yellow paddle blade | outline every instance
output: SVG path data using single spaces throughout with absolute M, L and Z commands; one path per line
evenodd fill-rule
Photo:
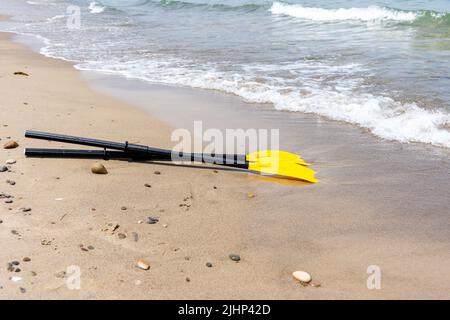
M 305 162 L 299 155 L 291 153 L 285 151 L 275 150 L 265 150 L 263 151 L 258 151 L 251 153 L 246 156 L 246 160 L 250 162 L 255 162 L 262 161 L 262 158 L 270 158 L 279 159 L 277 161 L 281 163 L 290 163 L 290 162 L 308 166 L 311 164 Z
M 247 161 L 249 161 L 249 170 L 260 172 L 265 174 L 282 176 L 306 181 L 314 183 L 319 182 L 315 177 L 315 171 L 306 167 L 304 161 L 300 156 L 286 152 L 280 151 L 274 151 L 268 150 L 261 152 L 257 152 L 247 155 Z

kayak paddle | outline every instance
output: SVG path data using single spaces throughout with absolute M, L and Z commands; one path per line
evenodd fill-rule
M 25 131 L 25 137 L 83 145 L 103 148 L 105 150 L 81 150 L 59 149 L 25 148 L 25 155 L 29 157 L 85 158 L 116 159 L 128 159 L 162 161 L 173 161 L 174 159 L 183 161 L 187 160 L 245 169 L 265 174 L 297 179 L 314 183 L 318 181 L 315 177 L 315 171 L 307 167 L 309 165 L 298 155 L 284 151 L 274 150 L 259 151 L 244 155 L 229 154 L 217 155 L 212 155 L 193 153 L 187 153 L 156 148 L 143 145 L 133 144 L 127 142 L 123 143 L 65 135 L 34 131 Z M 117 151 L 110 151 L 105 149 L 112 149 Z

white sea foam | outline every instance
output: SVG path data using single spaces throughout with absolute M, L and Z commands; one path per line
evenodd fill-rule
M 47 23 L 51 23 L 51 22 L 65 18 L 66 18 L 66 15 L 56 15 L 50 18 L 47 18 L 46 21 Z
M 328 9 L 312 7 L 305 7 L 299 4 L 287 4 L 279 2 L 274 2 L 270 9 L 271 14 L 286 15 L 307 20 L 324 21 L 360 20 L 361 21 L 380 21 L 384 20 L 403 21 L 414 21 L 417 17 L 417 13 L 413 12 L 401 11 L 375 6 L 371 6 L 366 8 L 350 8 Z
M 302 88 L 286 86 L 278 84 L 257 82 L 250 74 L 232 74 L 216 71 L 212 68 L 201 70 L 195 70 L 178 66 L 178 61 L 157 61 L 141 60 L 131 62 L 103 63 L 93 62 L 76 65 L 78 69 L 95 70 L 110 73 L 120 74 L 129 78 L 136 78 L 156 83 L 179 85 L 224 91 L 238 95 L 250 102 L 263 103 L 272 103 L 276 109 L 318 114 L 331 119 L 351 123 L 370 130 L 375 135 L 385 139 L 403 142 L 419 142 L 432 144 L 437 146 L 450 147 L 450 132 L 447 128 L 450 124 L 450 112 L 426 110 L 413 103 L 401 103 L 389 97 L 366 94 L 359 94 L 352 92 L 351 87 L 344 87 L 345 90 L 331 89 L 324 89 L 309 83 Z M 339 69 L 345 70 L 347 66 L 343 66 Z
M 88 9 L 89 7 L 90 13 L 102 13 L 107 8 L 96 2 L 95 1 L 90 3 Z

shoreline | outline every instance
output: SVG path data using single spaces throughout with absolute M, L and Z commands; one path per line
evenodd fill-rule
M 223 299 L 280 298 L 291 299 L 376 298 L 448 298 L 449 276 L 444 272 L 450 264 L 450 238 L 446 213 L 448 191 L 438 188 L 446 185 L 449 163 L 446 153 L 427 160 L 423 147 L 380 141 L 349 125 L 341 128 L 332 122 L 317 123 L 317 118 L 307 115 L 275 115 L 271 109 L 257 116 L 254 109 L 245 110 L 239 105 L 230 111 L 227 107 L 237 103 L 238 98 L 171 88 L 147 91 L 128 87 L 117 91 L 115 99 L 89 88 L 80 72 L 64 61 L 44 57 L 11 40 L 11 36 L 0 33 L 2 53 L 6 58 L 2 68 L 3 94 L 9 98 L 0 104 L 0 114 L 7 114 L 7 127 L 0 127 L 1 143 L 8 134 L 20 144 L 20 148 L 2 153 L 2 161 L 11 158 L 18 160 L 10 173 L 0 173 L 1 180 L 13 178 L 18 184 L 0 189 L 15 196 L 13 205 L 0 204 L 0 238 L 9 247 L 0 254 L 2 264 L 28 255 L 32 260 L 23 266 L 21 283 L 11 283 L 8 273 L 0 273 L 0 298 L 41 298 Z M 25 159 L 19 152 L 25 146 L 46 146 L 46 142 L 22 139 L 24 129 L 36 129 L 116 140 L 130 139 L 134 141 L 168 148 L 171 128 L 148 114 L 162 115 L 165 107 L 184 105 L 182 120 L 188 123 L 199 114 L 205 114 L 205 123 L 212 127 L 221 120 L 224 127 L 281 127 L 286 148 L 300 153 L 313 161 L 322 183 L 304 188 L 276 184 L 254 175 L 223 171 L 186 169 L 182 167 L 107 161 L 108 175 L 104 177 L 92 176 L 89 171 L 90 160 Z M 66 290 L 63 279 L 54 276 L 67 266 L 79 264 L 87 275 L 81 290 Z M 292 281 L 291 273 L 297 269 L 309 271 L 323 285 L 319 288 L 304 288 Z M 367 267 L 378 263 L 383 271 L 383 290 L 366 289 Z M 104 223 L 119 222 L 120 228 L 113 236 L 100 231 Z M 135 259 L 148 258 L 152 266 L 148 272 L 134 268 Z M 139 225 L 136 220 L 159 214 L 160 222 L 155 225 Z M 135 92 L 136 103 L 123 103 L 117 96 Z M 30 73 L 30 77 L 19 77 L 11 74 L 19 68 Z M 218 121 L 204 110 L 212 104 L 218 114 Z M 240 253 L 242 261 L 236 263 L 227 258 L 230 253 Z M 22 206 L 32 206 L 31 216 L 17 211 Z M 79 244 L 96 248 L 88 252 L 80 250 Z M 191 206 L 187 212 L 177 205 L 187 202 Z M 138 242 L 131 240 L 133 231 L 139 234 Z M 118 232 L 126 232 L 127 238 L 117 239 Z M 253 200 L 247 197 L 248 191 L 257 194 Z M 335 142 L 323 138 L 334 133 Z M 11 230 L 19 230 L 20 238 L 11 234 Z M 42 240 L 52 241 L 47 247 L 40 244 Z M 430 170 L 430 178 L 418 170 Z M 212 262 L 213 268 L 206 268 L 205 262 Z M 425 189 L 413 184 L 420 180 Z M 153 170 L 160 170 L 162 175 L 154 175 Z M 255 120 L 245 121 L 251 113 Z M 148 182 L 152 184 L 150 190 L 143 185 Z M 25 293 L 19 292 L 19 287 L 27 288 Z M 430 221 L 423 223 L 427 212 Z M 197 115 L 192 106 L 199 106 Z

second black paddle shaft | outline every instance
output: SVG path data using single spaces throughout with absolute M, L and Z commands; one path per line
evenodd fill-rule
M 142 159 L 157 158 L 160 160 L 170 160 L 187 161 L 187 160 L 244 168 L 248 168 L 248 164 L 245 155 L 207 155 L 191 153 L 186 153 L 151 147 L 135 144 L 115 142 L 103 140 L 66 135 L 27 130 L 25 133 L 25 137 L 45 140 L 62 142 L 74 144 L 98 147 L 106 149 L 110 149 L 119 150 L 131 154 L 130 158 L 136 158 L 138 157 Z M 59 157 L 70 157 L 68 153 L 64 156 L 61 152 Z M 81 157 L 81 153 L 78 151 L 78 157 Z M 56 158 L 56 154 L 52 156 Z M 53 149 L 54 151 L 58 149 Z

